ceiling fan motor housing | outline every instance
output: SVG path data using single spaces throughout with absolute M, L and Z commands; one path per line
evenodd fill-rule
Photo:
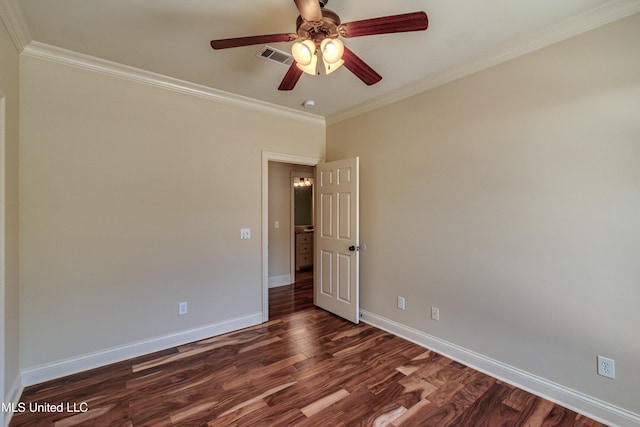
M 325 38 L 336 38 L 339 36 L 337 27 L 339 26 L 341 22 L 339 16 L 334 12 L 328 9 L 323 8 L 322 13 L 323 19 L 319 22 L 310 22 L 306 21 L 300 16 L 298 17 L 296 25 L 297 27 L 297 34 L 300 38 L 312 40 L 318 46 Z

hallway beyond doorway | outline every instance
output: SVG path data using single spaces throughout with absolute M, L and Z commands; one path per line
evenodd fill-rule
M 313 307 L 313 269 L 306 269 L 295 272 L 295 281 L 293 284 L 269 289 L 269 310 L 270 320 L 279 318 L 295 312 L 302 311 Z

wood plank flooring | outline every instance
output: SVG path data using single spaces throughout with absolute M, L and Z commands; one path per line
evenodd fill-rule
M 270 301 L 270 321 L 264 324 L 26 388 L 21 400 L 28 411 L 15 414 L 9 426 L 290 426 L 516 426 L 595 427 L 601 424 L 366 324 L 355 325 L 312 306 L 312 280 L 307 278 L 290 286 L 272 289 Z M 30 412 L 28 407 L 34 403 L 55 405 L 64 404 L 64 412 Z

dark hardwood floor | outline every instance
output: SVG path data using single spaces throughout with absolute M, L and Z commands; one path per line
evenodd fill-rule
M 15 414 L 9 426 L 289 426 L 557 426 L 603 426 L 601 424 L 366 324 L 354 325 L 313 306 L 312 278 L 301 278 L 296 284 L 270 290 L 270 321 L 264 324 L 26 388 L 22 400 L 28 411 Z M 55 405 L 64 404 L 64 412 L 30 412 L 28 407 L 34 403 Z M 77 411 L 68 413 L 66 404 Z
M 313 308 L 313 270 L 303 270 L 296 273 L 295 283 L 291 285 L 277 287 L 269 289 L 269 320 L 279 319 L 293 313 Z

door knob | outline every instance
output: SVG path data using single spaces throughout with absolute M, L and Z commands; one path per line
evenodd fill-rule
M 352 246 L 354 245 L 351 246 L 347 249 L 352 252 L 355 252 L 356 250 L 356 246 Z

